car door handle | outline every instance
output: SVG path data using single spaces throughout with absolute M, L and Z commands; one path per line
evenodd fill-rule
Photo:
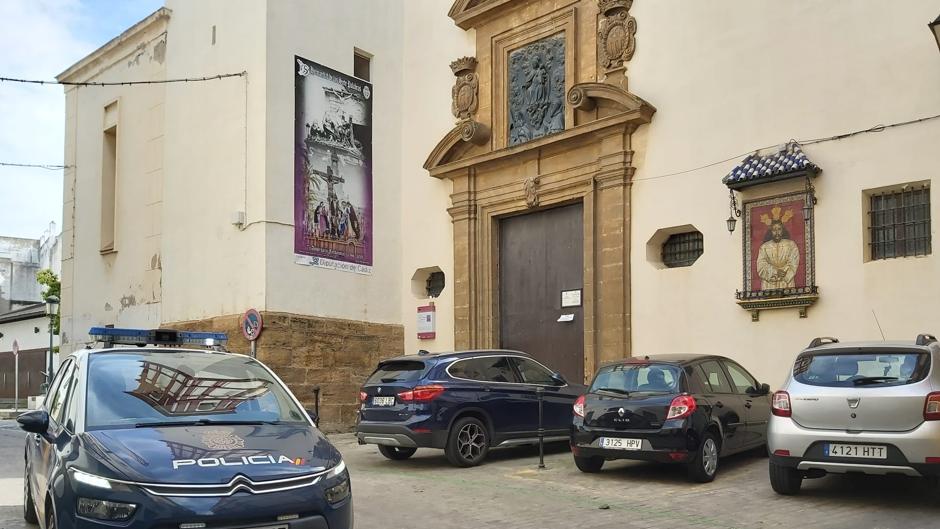
M 752 407 L 752 403 L 749 401 L 745 403 L 745 407 L 747 408 L 751 408 Z
M 717 401 L 715 404 L 715 407 L 719 408 L 723 408 L 723 403 L 721 401 Z
M 40 435 L 38 434 L 33 434 L 33 440 L 35 445 L 38 446 L 40 445 Z

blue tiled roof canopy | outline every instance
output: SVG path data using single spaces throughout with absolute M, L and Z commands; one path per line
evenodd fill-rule
M 792 178 L 803 177 L 808 175 L 815 176 L 821 169 L 809 160 L 803 152 L 799 144 L 795 142 L 789 142 L 783 151 L 765 156 L 754 154 L 748 156 L 721 180 L 731 189 L 740 189 L 764 183 Z

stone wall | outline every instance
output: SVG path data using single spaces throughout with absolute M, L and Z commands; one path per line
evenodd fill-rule
M 257 357 L 276 372 L 308 409 L 314 409 L 316 387 L 320 387 L 320 425 L 324 431 L 348 431 L 353 428 L 356 418 L 359 388 L 380 360 L 404 354 L 403 326 L 316 317 L 276 312 L 262 312 L 264 328 L 257 345 Z M 250 345 L 240 332 L 240 315 L 227 315 L 194 321 L 164 323 L 164 328 L 221 332 L 228 333 L 230 351 L 248 354 Z

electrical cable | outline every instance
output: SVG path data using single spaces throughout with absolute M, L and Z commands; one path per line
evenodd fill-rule
M 158 80 L 132 81 L 102 82 L 81 82 L 36 80 L 4 77 L 0 77 L 0 82 L 9 82 L 31 84 L 76 86 L 83 87 L 123 86 L 165 84 L 187 82 L 200 82 L 218 80 L 234 77 L 242 77 L 247 75 L 246 71 L 236 73 L 218 74 L 219 75 L 190 78 L 181 78 Z

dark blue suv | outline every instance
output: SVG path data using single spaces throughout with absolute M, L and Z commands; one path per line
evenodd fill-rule
M 567 440 L 573 414 L 571 405 L 584 392 L 585 386 L 570 384 L 560 375 L 524 353 L 512 351 L 489 350 L 436 354 L 423 353 L 384 360 L 367 380 L 360 393 L 361 406 L 357 426 L 359 444 L 377 444 L 384 457 L 396 460 L 409 458 L 420 447 L 443 449 L 449 461 L 454 465 L 464 467 L 477 465 L 484 460 L 490 448 L 537 443 L 539 422 L 538 387 L 543 391 L 543 423 L 545 439 L 550 442 Z
M 22 415 L 17 419 L 26 432 L 24 504 L 25 519 L 46 529 L 198 529 L 207 528 L 349 529 L 354 526 L 349 476 L 341 455 L 317 429 L 313 418 L 269 369 L 250 357 L 214 350 L 196 350 L 183 347 L 208 341 L 218 343 L 225 334 L 95 328 L 92 334 L 114 347 L 78 351 L 62 361 L 42 408 Z M 155 343 L 176 347 L 155 347 Z

